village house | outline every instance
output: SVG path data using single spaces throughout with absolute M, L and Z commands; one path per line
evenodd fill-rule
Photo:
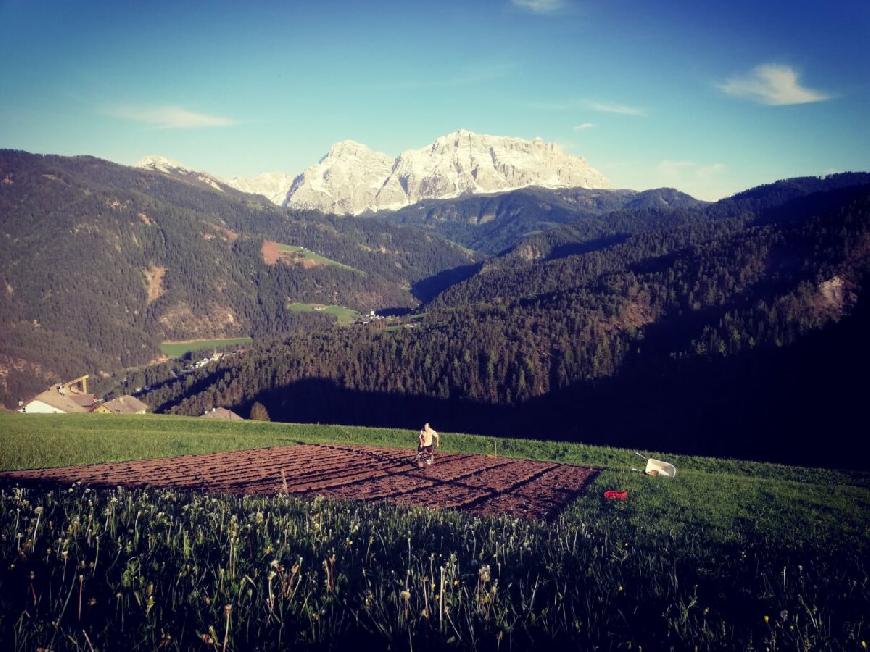
M 218 407 L 205 412 L 200 418 L 227 420 L 244 420 L 244 419 L 232 411 L 222 407 Z
M 94 408 L 94 413 L 119 414 L 145 414 L 149 409 L 149 405 L 130 395 L 123 395 L 101 404 Z
M 20 411 L 26 413 L 85 413 L 93 411 L 97 404 L 97 398 L 93 395 L 88 393 L 88 374 L 70 381 L 54 385 L 36 396 L 21 407 Z

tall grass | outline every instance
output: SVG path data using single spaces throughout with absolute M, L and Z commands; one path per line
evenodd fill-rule
M 603 469 L 589 490 L 553 523 L 477 518 L 450 512 L 285 497 L 245 498 L 160 491 L 23 489 L 0 484 L 0 637 L 10 649 L 69 648 L 254 649 L 370 647 L 400 649 L 524 649 L 533 645 L 544 649 L 860 649 L 868 639 L 870 498 L 867 474 L 668 455 L 679 466 L 676 480 L 649 478 L 629 470 L 637 458 L 629 451 L 580 445 L 447 434 L 444 449 L 591 464 Z M 0 467 L 7 469 L 291 444 L 300 440 L 413 447 L 414 433 L 400 430 L 258 423 L 220 423 L 192 418 L 0 415 Z M 600 496 L 607 487 L 629 490 L 627 503 L 608 503 Z
M 550 525 L 514 519 L 479 519 L 454 513 L 314 499 L 220 497 L 165 491 L 94 491 L 77 487 L 65 490 L 0 489 L 0 552 L 0 633 L 11 649 L 136 647 L 148 649 L 284 649 L 293 645 L 320 648 L 355 646 L 430 649 L 592 648 L 657 649 L 791 649 L 858 648 L 866 638 L 870 583 L 862 550 L 846 540 L 827 548 L 765 537 L 741 526 L 730 544 L 711 546 L 702 528 L 634 527 L 618 505 L 602 505 L 596 510 L 577 508 Z

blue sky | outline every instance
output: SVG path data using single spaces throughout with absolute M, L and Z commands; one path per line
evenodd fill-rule
M 870 168 L 870 2 L 863 0 L 764 2 L 639 2 L 635 0 L 506 0 L 475 2 L 193 2 L 42 2 L 38 0 L 0 0 L 0 146 L 44 153 L 92 154 L 130 165 L 146 154 L 160 154 L 224 177 L 279 170 L 295 174 L 318 160 L 335 140 L 352 139 L 391 154 L 426 145 L 437 136 L 458 129 L 552 141 L 585 158 L 619 186 L 639 189 L 667 185 L 710 199 L 783 177 Z

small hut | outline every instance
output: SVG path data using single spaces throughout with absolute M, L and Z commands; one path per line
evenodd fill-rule
M 202 418 L 237 421 L 244 420 L 239 415 L 228 409 L 222 407 L 218 407 L 205 412 L 201 417 Z

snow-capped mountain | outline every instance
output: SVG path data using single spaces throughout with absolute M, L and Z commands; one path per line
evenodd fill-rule
M 288 190 L 293 183 L 296 176 L 282 172 L 268 172 L 252 177 L 233 177 L 225 180 L 226 184 L 240 191 L 264 196 L 276 205 L 282 205 L 287 195 Z
M 438 138 L 435 142 L 421 149 L 405 151 L 396 160 L 351 141 L 335 144 L 324 158 L 295 179 L 286 197 L 285 205 L 295 208 L 313 209 L 340 214 L 357 214 L 370 210 L 397 209 L 425 199 L 497 192 L 532 186 L 555 188 L 569 187 L 598 188 L 611 187 L 606 178 L 579 157 L 566 154 L 558 145 L 547 143 L 539 139 L 531 140 L 477 134 L 466 130 L 460 130 Z
M 376 198 L 390 174 L 395 160 L 388 155 L 376 152 L 364 145 L 349 140 L 336 143 L 318 163 L 308 168 L 294 180 L 286 195 L 285 205 L 300 209 L 312 209 L 334 214 L 358 214 L 377 204 Z
M 194 180 L 205 184 L 219 191 L 223 192 L 225 182 L 218 178 L 206 173 L 190 169 L 178 162 L 163 156 L 154 155 L 150 155 L 143 158 L 134 165 L 138 168 L 146 169 Z
M 282 172 L 265 173 L 254 177 L 238 177 L 223 179 L 191 169 L 162 156 L 147 156 L 137 163 L 138 167 L 197 180 L 219 190 L 229 187 L 245 192 L 263 195 L 275 204 L 336 214 L 355 215 L 368 211 L 395 210 L 424 200 L 501 192 L 532 186 L 551 188 L 610 188 L 609 181 L 582 158 L 565 153 L 559 146 L 539 139 L 530 140 L 478 134 L 465 130 L 459 130 L 438 138 L 425 148 L 408 150 L 395 157 L 375 151 L 365 145 L 349 140 L 336 143 L 320 161 L 295 177 Z

